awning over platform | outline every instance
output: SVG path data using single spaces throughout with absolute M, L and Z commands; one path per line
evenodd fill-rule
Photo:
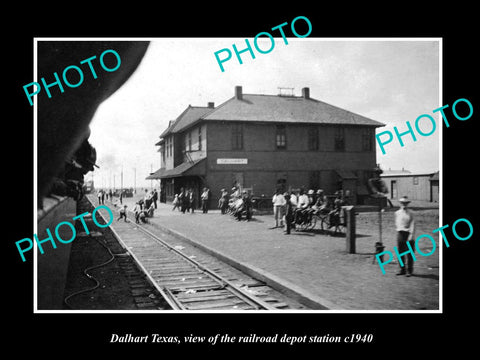
M 185 162 L 172 169 L 168 169 L 162 168 L 153 173 L 146 178 L 146 180 L 152 180 L 159 179 L 172 178 L 184 176 L 204 176 L 206 173 L 205 163 L 205 158 L 189 162 Z

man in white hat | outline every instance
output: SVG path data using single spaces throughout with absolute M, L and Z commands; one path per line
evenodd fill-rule
M 408 243 L 413 252 L 414 246 L 414 242 L 413 238 L 414 232 L 414 219 L 412 211 L 407 207 L 410 201 L 405 195 L 399 199 L 400 205 L 400 209 L 395 212 L 395 223 L 397 234 L 397 247 L 399 253 L 403 253 L 409 250 Z M 414 259 L 411 254 L 407 254 L 400 257 L 403 264 L 399 262 L 400 268 L 400 272 L 396 275 L 407 275 L 407 278 L 413 274 L 413 265 Z

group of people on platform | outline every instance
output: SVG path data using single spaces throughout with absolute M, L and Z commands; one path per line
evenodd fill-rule
M 221 189 L 221 192 L 218 204 L 218 208 L 221 210 L 221 214 L 229 213 L 233 216 L 240 222 L 244 217 L 249 222 L 252 218 L 253 208 L 251 196 L 247 190 L 243 190 L 243 192 L 239 186 L 234 186 L 230 195 L 228 193 L 225 189 Z
M 230 213 L 240 220 L 244 217 L 248 220 L 251 220 L 252 210 L 251 198 L 246 191 L 241 192 L 240 187 L 233 187 L 231 196 L 225 189 L 221 189 L 221 192 L 218 204 L 218 208 L 220 209 L 222 214 Z M 191 188 L 186 189 L 182 187 L 179 193 L 174 195 L 172 212 L 177 209 L 183 213 L 193 213 L 197 207 L 195 193 Z M 204 187 L 200 195 L 201 207 L 203 213 L 208 213 L 209 205 L 209 201 L 211 197 L 210 190 L 208 187 Z
M 322 189 L 315 191 L 311 189 L 307 191 L 301 189 L 297 191 L 283 193 L 278 189 L 273 196 L 272 200 L 275 223 L 274 228 L 285 227 L 285 233 L 289 234 L 291 229 L 304 222 L 310 222 L 314 214 L 326 211 L 330 219 L 330 223 L 334 223 L 334 217 L 339 217 L 341 206 L 345 204 L 341 192 L 336 192 L 336 197 L 332 205 Z M 251 221 L 253 212 L 253 203 L 252 198 L 248 191 L 238 186 L 234 186 L 230 193 L 223 188 L 219 196 L 218 207 L 222 214 L 230 214 L 239 221 L 243 219 Z M 154 217 L 154 212 L 157 208 L 158 194 L 156 189 L 149 191 L 145 188 L 145 193 L 142 199 L 138 200 L 132 210 L 135 216 L 136 223 L 147 223 L 149 217 Z M 192 189 L 181 188 L 179 193 L 174 196 L 172 211 L 177 209 L 183 213 L 189 212 L 194 213 L 196 206 L 195 195 Z M 202 212 L 208 214 L 210 191 L 206 186 L 200 195 Z M 112 199 L 112 195 L 106 191 L 100 190 L 98 194 L 100 204 L 104 204 L 104 197 Z M 124 217 L 126 221 L 126 206 L 122 206 L 118 220 Z
M 157 207 L 158 196 L 158 192 L 154 189 L 149 192 L 148 189 L 145 189 L 145 193 L 143 197 L 135 203 L 134 207 L 132 211 L 134 214 L 136 223 L 148 223 L 147 218 L 154 216 L 154 212 Z M 116 220 L 118 221 L 124 217 L 124 221 L 127 221 L 127 205 L 123 205 L 119 211 L 119 218 Z
M 136 223 L 146 223 L 148 222 L 147 218 L 153 217 L 155 209 L 157 209 L 158 193 L 156 189 L 154 189 L 149 192 L 148 189 L 145 189 L 145 193 L 143 198 L 136 202 L 134 207 L 132 211 L 133 211 L 135 218 Z
M 193 189 L 185 189 L 182 187 L 179 193 L 174 195 L 173 206 L 172 211 L 177 209 L 183 213 L 189 212 L 194 213 L 196 206 L 195 195 Z M 201 204 L 201 208 L 203 213 L 208 213 L 209 202 L 210 196 L 210 192 L 209 188 L 205 187 L 202 191 L 200 198 Z
M 329 203 L 328 199 L 323 190 L 319 189 L 316 192 L 311 189 L 306 192 L 302 189 L 291 193 L 287 192 L 283 193 L 279 190 L 276 191 L 272 198 L 275 222 L 275 227 L 285 227 L 285 233 L 290 234 L 291 230 L 297 224 L 307 223 L 311 221 L 314 214 L 318 214 L 325 212 L 330 219 L 330 223 L 335 223 L 339 221 L 341 208 L 345 203 L 340 190 L 335 193 L 336 197 L 332 204 Z
M 275 221 L 275 227 L 286 227 L 286 232 L 289 233 L 291 228 L 300 223 L 311 220 L 311 218 L 315 213 L 328 210 L 330 218 L 339 217 L 341 206 L 345 204 L 341 192 L 336 193 L 336 198 L 331 205 L 323 191 L 324 190 L 310 190 L 307 192 L 302 189 L 291 193 L 283 193 L 277 190 L 272 199 Z M 239 221 L 243 219 L 251 221 L 253 213 L 253 201 L 250 193 L 239 186 L 234 186 L 229 193 L 225 188 L 221 188 L 218 204 L 221 214 L 230 214 Z M 193 213 L 196 208 L 194 190 L 181 188 L 179 193 L 175 194 L 172 211 L 177 209 L 183 213 L 189 212 Z M 208 188 L 204 188 L 201 194 L 201 207 L 203 213 L 207 213 L 209 205 L 210 191 Z

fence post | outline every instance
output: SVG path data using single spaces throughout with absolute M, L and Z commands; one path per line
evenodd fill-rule
M 346 249 L 347 253 L 354 254 L 356 251 L 356 238 L 355 236 L 356 232 L 355 219 L 355 215 L 354 206 L 344 206 L 343 209 L 345 218 L 346 230 Z

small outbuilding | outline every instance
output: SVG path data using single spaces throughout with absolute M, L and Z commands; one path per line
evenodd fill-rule
M 433 202 L 439 202 L 439 171 L 433 172 L 417 172 L 413 173 L 402 169 L 403 170 L 386 170 L 381 174 L 381 178 L 384 180 L 389 191 L 389 198 L 396 200 L 403 196 L 407 196 L 410 200 L 415 200 Z

